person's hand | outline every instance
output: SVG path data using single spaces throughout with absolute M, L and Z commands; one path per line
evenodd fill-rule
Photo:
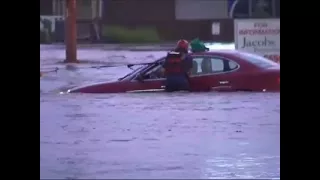
M 143 82 L 145 78 L 144 78 L 142 74 L 138 74 L 136 79 L 140 82 Z
M 165 68 L 161 68 L 159 72 L 160 72 L 161 76 L 164 76 L 165 72 Z

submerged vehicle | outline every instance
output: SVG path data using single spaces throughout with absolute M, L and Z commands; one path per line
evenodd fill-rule
M 233 50 L 215 50 L 215 51 L 196 53 L 192 53 L 191 55 L 193 59 L 193 69 L 189 79 L 191 90 L 196 92 L 203 91 L 271 91 L 280 92 L 280 65 L 261 56 L 245 52 Z M 130 73 L 116 81 L 99 83 L 78 87 L 68 90 L 68 93 L 113 93 L 136 92 L 164 91 L 165 85 L 164 87 L 165 78 L 162 72 L 162 64 L 164 61 L 165 57 L 150 63 L 132 64 L 127 66 L 130 68 L 135 65 L 143 65 Z

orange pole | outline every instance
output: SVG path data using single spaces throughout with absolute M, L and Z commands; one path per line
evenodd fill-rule
M 66 0 L 66 8 L 67 12 L 65 32 L 66 46 L 66 58 L 65 62 L 68 63 L 77 63 L 77 29 L 76 22 L 77 16 L 76 18 L 77 13 L 76 0 Z

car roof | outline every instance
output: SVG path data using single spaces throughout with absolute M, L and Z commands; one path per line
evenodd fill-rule
M 219 56 L 230 55 L 235 55 L 241 52 L 237 50 L 224 49 L 222 50 L 212 50 L 204 52 L 190 53 L 190 55 L 215 55 Z M 156 62 L 161 61 L 165 59 L 161 58 L 155 61 Z
M 240 52 L 236 50 L 227 50 L 223 49 L 225 50 L 213 50 L 205 52 L 195 53 L 191 53 L 191 55 L 232 55 L 237 54 Z

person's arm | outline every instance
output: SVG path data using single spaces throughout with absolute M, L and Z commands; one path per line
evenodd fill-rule
M 168 64 L 168 61 L 167 61 L 169 53 L 168 53 L 166 57 L 162 66 L 164 69 L 167 68 Z
M 185 59 L 185 69 L 187 74 L 190 75 L 192 71 L 193 66 L 193 62 L 191 61 L 193 61 L 191 56 L 189 55 L 187 55 Z
M 165 76 L 166 69 L 168 65 L 168 60 L 167 62 L 168 56 L 167 54 L 167 57 L 165 59 L 163 64 L 162 65 L 161 72 L 163 77 L 164 76 Z

